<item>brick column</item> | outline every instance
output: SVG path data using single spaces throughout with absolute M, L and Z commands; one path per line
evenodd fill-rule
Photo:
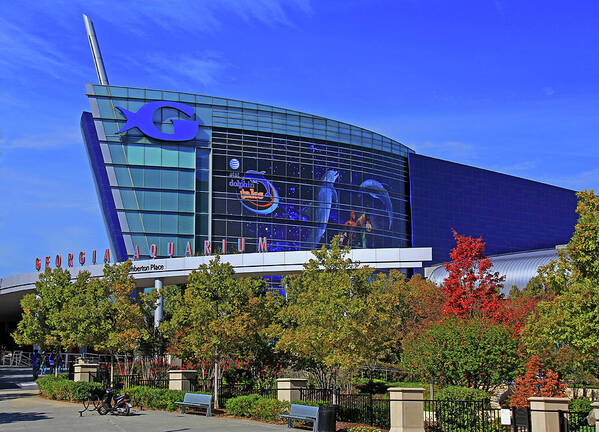
M 74 382 L 93 382 L 93 376 L 96 375 L 100 364 L 90 363 L 84 363 L 84 359 L 80 359 L 74 366 Z
M 423 398 L 425 389 L 421 388 L 400 388 L 394 387 L 388 389 L 390 396 L 390 420 L 391 428 L 389 432 L 424 432 L 424 402 Z
M 172 390 L 188 391 L 188 392 L 192 391 L 192 383 L 196 377 L 198 371 L 194 370 L 168 370 L 169 384 L 169 389 Z
M 559 411 L 568 411 L 569 398 L 553 397 L 531 397 L 529 399 L 531 415 L 531 432 L 556 432 L 560 430 L 559 425 Z
M 285 401 L 289 402 L 300 399 L 300 388 L 307 388 L 307 379 L 299 378 L 281 378 L 277 380 L 277 399 L 281 401 Z

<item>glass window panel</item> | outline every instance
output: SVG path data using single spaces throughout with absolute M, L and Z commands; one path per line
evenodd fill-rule
M 145 93 L 144 89 L 139 89 L 129 88 L 128 91 L 128 97 L 133 98 L 141 98 L 141 99 L 145 98 Z
M 127 160 L 129 164 L 144 165 L 145 161 L 144 154 L 144 146 L 139 144 L 129 144 L 125 146 L 127 156 Z
M 142 215 L 145 232 L 152 233 L 157 233 L 161 232 L 160 229 L 160 214 L 156 213 L 143 213 Z
M 178 171 L 178 184 L 180 189 L 189 190 L 194 190 L 194 172 L 192 171 Z
M 129 167 L 129 169 L 133 183 L 134 188 L 135 187 L 143 187 L 144 185 L 144 169 L 139 167 Z
M 125 209 L 138 209 L 138 207 L 136 197 L 134 191 L 129 189 L 122 189 L 120 190 L 121 198 L 122 202 Z
M 139 246 L 140 254 L 143 255 L 147 255 L 150 253 L 149 252 L 145 235 L 139 234 L 134 234 L 131 236 L 132 240 L 133 246 Z
M 192 193 L 179 193 L 178 200 L 179 200 L 178 205 L 178 210 L 181 212 L 188 212 L 193 213 L 194 211 L 194 194 Z
M 94 94 L 99 95 L 108 95 L 107 89 L 105 86 L 99 85 L 95 85 L 93 86 L 94 90 Z
M 178 216 L 179 220 L 179 230 L 178 230 L 180 234 L 194 234 L 194 229 L 193 225 L 194 217 L 191 215 L 180 215 Z
M 145 187 L 157 188 L 161 188 L 161 178 L 159 169 L 145 168 L 144 171 L 144 183 Z
M 195 148 L 187 146 L 179 146 L 179 167 L 184 168 L 195 168 Z
M 113 87 L 109 87 L 110 91 L 110 94 L 113 96 L 122 97 L 126 98 L 127 96 L 127 88 L 119 87 L 111 86 Z
M 170 170 L 164 169 L 160 170 L 161 174 L 161 187 L 169 189 L 178 189 L 178 172 L 175 170 Z
M 161 209 L 165 211 L 178 211 L 178 192 L 162 191 L 161 194 Z
M 210 150 L 200 149 L 198 149 L 196 153 L 197 161 L 197 169 L 209 169 L 210 163 Z
M 196 215 L 196 233 L 199 235 L 207 235 L 208 231 L 208 215 L 206 214 L 200 214 Z
M 112 163 L 120 164 L 124 164 L 127 163 L 124 155 L 122 146 L 119 144 L 109 143 L 108 145 L 112 161 Z
M 210 108 L 206 107 L 196 107 L 195 110 L 195 118 L 199 121 L 201 125 L 211 126 L 212 111 Z
M 147 145 L 144 149 L 145 160 L 145 164 L 148 165 L 161 166 L 161 147 L 154 145 Z
M 162 214 L 161 217 L 161 233 L 177 233 L 178 221 L 178 215 L 174 214 Z
M 156 211 L 160 211 L 161 207 L 160 200 L 161 196 L 160 192 L 156 191 L 143 191 L 143 209 L 148 210 Z
M 143 232 L 143 228 L 140 214 L 137 212 L 126 212 L 126 216 L 129 227 L 130 232 Z
M 162 99 L 162 92 L 157 90 L 146 90 L 146 98 L 149 99 Z
M 112 103 L 111 99 L 97 98 L 98 105 L 100 113 L 100 116 L 104 118 L 114 118 L 114 115 Z M 120 117 L 118 118 L 124 118 L 119 112 Z
M 171 167 L 178 167 L 178 146 L 172 146 L 162 145 L 162 166 Z
M 208 191 L 209 189 L 209 171 L 207 170 L 198 170 L 197 173 L 197 179 L 196 190 L 199 191 Z
M 114 166 L 114 169 L 117 180 L 118 185 L 122 187 L 131 186 L 131 181 L 127 167 L 119 166 Z

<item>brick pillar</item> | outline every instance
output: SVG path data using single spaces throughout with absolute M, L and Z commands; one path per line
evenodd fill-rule
M 553 397 L 531 397 L 529 399 L 531 415 L 531 432 L 557 432 L 560 430 L 559 425 L 559 411 L 568 411 L 569 398 Z
M 74 366 L 74 382 L 93 382 L 93 378 L 97 373 L 100 364 L 90 363 L 84 363 L 84 359 L 80 359 Z
M 186 391 L 188 392 L 193 391 L 192 384 L 195 379 L 197 375 L 197 370 L 168 370 L 169 384 L 169 390 L 175 390 Z
M 591 421 L 594 422 L 595 432 L 599 432 L 599 402 L 593 402 L 591 405 L 592 409 L 588 420 L 593 420 Z M 593 424 L 589 421 L 590 425 L 593 426 Z
M 389 432 L 424 432 L 424 393 L 425 389 L 421 388 L 400 388 L 394 387 L 388 389 L 390 396 L 390 420 L 391 428 Z
M 277 399 L 281 401 L 285 401 L 289 402 L 300 399 L 300 388 L 307 388 L 307 379 L 299 378 L 281 378 L 277 380 Z

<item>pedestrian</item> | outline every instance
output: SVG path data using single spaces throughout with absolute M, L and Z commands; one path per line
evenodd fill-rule
M 40 365 L 41 357 L 37 349 L 34 349 L 34 351 L 32 357 L 32 366 L 33 378 L 34 382 L 38 377 L 40 372 Z

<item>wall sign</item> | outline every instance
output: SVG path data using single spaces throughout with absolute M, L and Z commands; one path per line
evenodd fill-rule
M 165 141 L 187 141 L 196 137 L 198 130 L 199 122 L 195 120 L 172 119 L 172 123 L 174 129 L 173 133 L 166 133 L 157 128 L 153 120 L 154 115 L 157 110 L 161 108 L 172 108 L 182 112 L 190 117 L 194 116 L 194 108 L 183 103 L 166 101 L 155 101 L 147 103 L 134 113 L 119 106 L 115 106 L 126 117 L 126 124 L 116 133 L 122 133 L 133 128 L 137 128 L 145 135 L 152 138 Z
M 280 199 L 279 194 L 273 183 L 265 178 L 265 171 L 248 170 L 245 174 L 240 174 L 236 172 L 231 173 L 230 177 L 229 186 L 238 189 L 238 197 L 242 205 L 247 209 L 255 213 L 263 215 L 269 214 L 276 210 L 279 204 Z M 240 165 L 238 159 L 231 159 L 229 163 L 230 168 L 234 170 L 238 169 Z

